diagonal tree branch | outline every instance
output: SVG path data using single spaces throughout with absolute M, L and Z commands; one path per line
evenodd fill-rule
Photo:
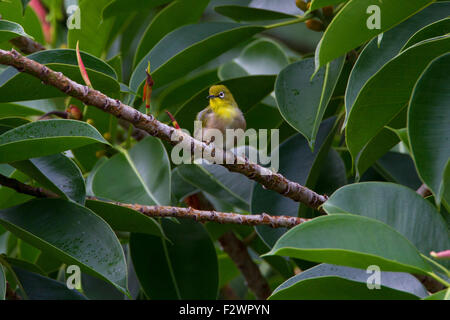
M 23 53 L 25 54 L 29 54 L 40 51 L 47 50 L 44 46 L 37 42 L 27 37 L 21 36 L 9 40 L 9 42 L 17 48 Z
M 221 148 L 215 148 L 213 144 L 208 145 L 193 138 L 189 135 L 162 123 L 150 115 L 148 116 L 131 107 L 109 97 L 98 91 L 79 84 L 66 77 L 62 73 L 54 71 L 43 65 L 24 57 L 14 50 L 8 51 L 0 50 L 0 64 L 8 65 L 38 78 L 45 84 L 50 85 L 71 96 L 78 99 L 87 105 L 94 106 L 119 118 L 132 123 L 135 127 L 143 130 L 156 137 L 169 142 L 174 145 L 181 143 L 185 146 L 190 146 L 192 155 L 203 154 L 204 158 L 214 163 L 216 158 L 223 160 L 223 166 L 231 171 L 240 173 L 261 184 L 266 188 L 277 192 L 295 201 L 303 203 L 311 208 L 318 209 L 327 199 L 325 195 L 320 195 L 309 189 L 295 182 L 289 180 L 279 173 L 275 173 L 268 169 L 251 162 L 230 152 L 223 152 Z
M 233 232 L 226 232 L 223 236 L 218 239 L 223 249 L 230 257 L 234 261 L 246 280 L 250 290 L 255 293 L 257 299 L 265 300 L 270 296 L 271 292 L 270 288 L 266 280 L 262 275 L 258 267 L 250 256 L 244 243 L 235 236 Z
M 110 202 L 116 205 L 132 209 L 150 217 L 167 217 L 186 218 L 201 222 L 206 222 L 208 221 L 225 224 L 236 224 L 253 226 L 258 225 L 267 225 L 276 228 L 284 227 L 285 228 L 290 228 L 310 220 L 301 218 L 288 216 L 271 216 L 264 213 L 260 215 L 246 215 L 234 213 L 229 213 L 219 212 L 212 210 L 199 210 L 191 208 L 164 206 L 147 206 L 136 204 L 129 204 L 117 202 Z M 4 186 L 16 190 L 17 192 L 41 198 L 57 198 L 60 196 L 44 188 L 34 187 L 23 183 L 17 180 L 0 174 L 0 186 Z M 91 200 L 102 201 L 94 197 L 87 197 Z

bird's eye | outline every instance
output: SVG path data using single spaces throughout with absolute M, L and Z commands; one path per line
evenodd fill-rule
M 219 97 L 223 99 L 225 96 L 224 92 L 220 92 L 219 95 Z

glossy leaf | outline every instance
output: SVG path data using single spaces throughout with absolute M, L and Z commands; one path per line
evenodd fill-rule
M 424 298 L 428 295 L 427 291 L 415 277 L 407 273 L 389 272 L 380 272 L 380 289 L 368 290 L 368 279 L 371 274 L 365 270 L 347 267 L 325 264 L 321 264 L 297 275 L 289 279 L 274 290 L 268 300 L 292 300 L 315 299 L 362 300 L 389 299 L 399 300 Z
M 44 276 L 39 274 L 35 273 L 13 266 L 14 272 L 22 285 L 29 300 L 86 300 L 86 297 L 76 290 L 74 289 L 69 289 L 66 284 Z
M 46 120 L 31 123 L 21 126 L 0 135 L 0 162 L 12 162 L 50 155 L 92 143 L 98 142 L 107 144 L 107 141 L 91 126 L 84 122 L 72 120 Z
M 171 1 L 172 0 L 157 0 L 147 1 L 143 2 L 142 0 L 113 0 L 105 6 L 102 13 L 103 19 L 111 18 L 120 14 L 125 14 L 133 12 L 133 11 L 142 10 L 144 5 L 148 9 L 163 5 Z
M 198 74 L 192 77 L 185 79 L 181 82 L 175 84 L 162 92 L 160 97 L 158 98 L 157 107 L 160 111 L 158 118 L 162 121 L 168 121 L 170 120 L 166 113 L 161 110 L 167 110 L 173 114 L 184 104 L 192 98 L 197 93 L 210 85 L 218 82 L 217 70 L 213 69 Z
M 110 282 L 123 292 L 127 292 L 127 285 L 126 278 L 127 272 L 124 255 L 119 242 L 113 231 L 104 221 L 89 210 L 74 203 L 59 199 L 42 199 L 30 201 L 19 206 L 0 211 L 0 224 L 11 232 L 44 252 L 48 252 L 67 264 L 76 264 L 84 271 Z
M 410 48 L 399 55 L 387 64 L 375 75 L 370 79 L 361 91 L 349 115 L 346 130 L 346 137 L 347 145 L 357 168 L 357 172 L 361 173 L 358 167 L 358 158 L 361 152 L 376 135 L 387 125 L 392 126 L 388 124 L 399 114 L 404 110 L 408 103 L 410 98 L 411 92 L 417 79 L 430 61 L 441 54 L 450 50 L 450 36 L 437 38 L 422 42 Z M 372 107 L 376 104 L 376 108 Z
M 422 183 L 419 178 L 417 174 L 415 166 L 413 161 L 409 155 L 396 152 L 389 152 L 379 159 L 374 167 L 377 172 L 384 177 L 387 181 L 396 183 L 404 185 L 414 190 L 418 189 Z
M 317 141 L 317 145 L 314 152 L 311 151 L 305 138 L 299 134 L 293 136 L 280 145 L 279 150 L 279 172 L 287 178 L 300 184 L 309 187 L 314 188 L 318 178 L 321 165 L 326 158 L 329 151 L 330 144 L 336 130 L 335 122 L 337 118 L 330 118 L 323 122 L 319 131 Z M 300 206 L 299 203 L 270 190 L 265 190 L 260 184 L 254 184 L 251 203 L 251 212 L 254 214 L 264 213 L 275 215 L 303 216 L 306 211 L 306 207 Z M 287 231 L 283 228 L 272 228 L 265 226 L 259 226 L 255 229 L 268 246 L 272 247 L 278 238 Z
M 258 39 L 245 47 L 239 57 L 238 57 L 232 61 L 235 63 L 245 71 L 245 75 L 238 75 L 232 77 L 235 78 L 247 75 L 252 75 L 277 74 L 285 67 L 289 64 L 288 57 L 278 43 L 267 39 Z M 232 74 L 232 72 L 227 72 L 224 68 L 230 64 L 226 64 L 219 69 L 219 74 L 224 73 Z
M 180 220 L 179 224 L 163 219 L 162 225 L 166 235 L 171 240 L 172 244 L 161 238 L 142 234 L 131 234 L 130 247 L 132 260 L 140 283 L 146 295 L 152 300 L 173 299 L 213 299 L 217 297 L 219 280 L 217 256 L 212 242 L 208 234 L 202 225 L 190 220 Z
M 86 191 L 84 179 L 80 170 L 72 160 L 61 154 L 55 154 L 49 156 L 16 162 L 11 164 L 17 169 L 23 172 L 46 188 L 58 194 L 64 198 L 72 200 L 82 205 L 84 204 L 86 193 Z
M 200 192 L 201 191 L 184 179 L 180 173 L 178 171 L 178 167 L 172 171 L 171 178 L 171 183 L 173 199 L 176 204 L 180 204 L 185 198 L 198 192 Z
M 446 19 L 439 20 L 424 27 L 416 32 L 408 41 L 404 46 L 402 51 L 410 47 L 415 44 L 428 39 L 444 35 L 450 33 L 450 18 L 444 18 Z
M 67 41 L 68 47 L 74 49 L 76 46 L 77 42 L 79 42 L 81 50 L 89 53 L 99 58 L 106 47 L 109 34 L 113 25 L 113 19 L 102 19 L 101 17 L 103 9 L 111 0 L 98 0 L 94 1 L 86 0 L 79 0 L 78 7 L 79 5 L 80 27 L 78 28 L 72 28 L 68 30 Z
M 33 198 L 31 196 L 19 193 L 12 189 L 5 187 L 0 187 L 0 209 L 11 207 L 23 203 Z M 29 179 L 26 175 L 11 167 L 13 172 L 9 173 L 1 173 L 9 177 L 17 180 L 23 183 L 27 183 Z
M 36 41 L 43 44 L 44 42 L 44 38 L 42 28 L 39 19 L 33 9 L 28 5 L 25 9 L 23 6 L 22 0 L 9 0 L 7 1 L 0 1 L 0 11 L 2 15 L 2 19 L 11 21 L 21 25 L 27 34 L 31 35 L 34 39 Z
M 151 61 L 152 69 L 152 76 L 155 82 L 155 86 L 160 87 L 195 69 L 256 34 L 264 30 L 264 27 L 258 26 L 246 26 L 234 23 L 216 22 L 195 24 L 182 27 L 170 33 L 166 36 L 143 58 L 134 71 L 130 81 L 130 89 L 137 93 L 145 78 L 145 71 L 148 61 Z
M 119 231 L 143 233 L 160 237 L 164 237 L 163 231 L 160 225 L 154 219 L 134 210 L 123 207 L 110 203 L 99 201 L 88 200 L 86 203 L 86 207 L 90 209 L 102 218 L 115 230 Z
M 99 168 L 93 179 L 92 186 L 94 194 L 99 197 L 126 203 L 136 203 L 144 205 L 170 205 L 170 168 L 169 159 L 165 149 L 161 141 L 153 137 L 147 137 L 128 151 L 124 150 L 120 153 L 115 155 Z
M 322 216 L 293 228 L 280 238 L 268 254 L 285 256 L 314 261 L 365 269 L 371 265 L 378 265 L 381 270 L 426 274 L 431 271 L 431 267 L 420 255 L 416 248 L 404 237 L 398 232 L 389 226 L 379 221 L 365 217 L 345 214 L 337 214 L 328 216 Z
M 419 79 L 414 89 L 411 99 L 408 111 L 408 134 L 411 146 L 412 153 L 419 175 L 434 194 L 436 202 L 440 203 L 442 196 L 450 201 L 450 190 L 445 190 L 448 194 L 444 194 L 444 186 L 443 179 L 445 168 L 450 164 L 450 111 L 449 107 L 450 99 L 450 77 L 447 71 L 450 66 L 450 54 L 447 53 L 431 62 Z
M 312 0 L 311 2 L 310 11 L 322 8 L 326 6 L 335 5 L 348 1 L 346 0 Z
M 30 37 L 30 36 L 26 34 L 23 28 L 18 24 L 10 21 L 4 20 L 0 20 L 0 42 L 4 42 L 16 37 L 22 36 L 25 37 Z
M 342 8 L 327 28 L 323 36 L 317 58 L 316 69 L 339 57 L 351 50 L 400 23 L 432 3 L 434 0 L 411 0 L 407 2 L 391 1 L 378 2 L 377 5 L 380 11 L 380 29 L 369 29 L 367 25 L 370 18 L 374 13 L 372 12 L 366 13 L 369 7 L 374 4 L 372 0 L 351 0 Z
M 0 263 L 0 300 L 5 300 L 6 292 L 6 277 L 2 266 Z
M 434 3 L 429 6 L 391 30 L 384 33 L 382 42 L 379 46 L 376 38 L 369 42 L 360 55 L 351 73 L 348 84 L 345 96 L 346 116 L 347 123 L 349 113 L 360 91 L 371 77 L 400 52 L 405 44 L 414 34 L 418 30 L 436 21 L 446 17 L 447 13 L 450 9 L 450 2 L 443 2 L 441 3 Z
M 308 59 L 302 60 L 288 66 L 279 75 L 276 82 L 275 89 L 276 97 L 279 109 L 285 120 L 308 140 L 312 150 L 314 147 L 317 133 L 321 122 L 338 80 L 345 61 L 345 58 L 340 58 L 327 65 L 326 69 L 320 70 L 311 81 L 311 77 L 314 72 L 314 59 Z
M 30 108 L 30 107 L 18 104 L 10 103 L 0 103 L 0 118 L 9 117 L 11 116 L 22 117 L 41 115 L 45 112 L 38 109 Z
M 377 182 L 368 182 L 348 185 L 336 191 L 323 206 L 328 214 L 343 213 L 348 213 L 361 215 L 381 221 L 389 225 L 400 233 L 416 246 L 419 251 L 425 255 L 429 256 L 430 251 L 440 251 L 450 247 L 450 239 L 445 221 L 432 205 L 411 189 L 396 184 Z M 367 207 L 367 203 L 378 204 Z
M 41 99 L 60 97 L 66 97 L 64 93 L 53 87 L 42 84 L 40 80 L 28 74 L 21 73 L 12 67 L 9 67 L 0 74 L 0 102 L 10 102 Z M 75 50 L 61 49 L 55 49 L 53 50 L 47 50 L 35 53 L 27 57 L 47 66 L 55 71 L 61 72 L 66 76 L 79 83 L 84 83 L 78 67 Z M 82 52 L 81 55 L 86 68 L 94 88 L 103 92 L 109 95 L 116 96 L 120 91 L 120 89 L 115 72 L 111 67 L 101 60 L 90 55 Z
M 185 181 L 189 182 L 192 186 L 210 194 L 210 195 L 241 209 L 245 210 L 249 210 L 249 203 L 250 191 L 253 185 L 252 181 L 248 179 L 240 174 L 230 172 L 226 169 L 218 165 L 211 165 L 205 164 L 201 165 L 191 164 L 177 166 L 177 172 Z
M 242 21 L 251 21 L 274 20 L 296 18 L 296 16 L 277 11 L 268 10 L 266 9 L 249 7 L 237 5 L 225 5 L 221 6 L 217 6 L 213 9 L 218 13 L 239 22 Z
M 210 0 L 178 0 L 173 2 L 159 12 L 152 20 L 152 21 L 145 31 L 136 50 L 135 64 L 139 63 L 144 56 L 167 34 L 176 29 L 184 25 L 197 22 L 208 4 Z

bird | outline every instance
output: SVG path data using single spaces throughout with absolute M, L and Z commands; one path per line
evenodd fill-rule
M 221 146 L 225 149 L 229 149 L 235 145 L 237 141 L 233 141 L 232 145 L 226 143 L 226 129 L 242 129 L 244 132 L 246 128 L 246 122 L 243 114 L 229 89 L 223 85 L 215 85 L 210 87 L 208 96 L 207 97 L 209 104 L 207 107 L 197 114 L 196 120 L 201 121 L 203 127 L 199 129 L 193 134 L 197 137 L 201 136 L 199 130 L 202 130 L 201 135 L 203 141 L 209 144 L 209 143 L 214 142 L 216 146 Z M 217 129 L 223 134 L 223 143 L 208 139 L 208 129 Z

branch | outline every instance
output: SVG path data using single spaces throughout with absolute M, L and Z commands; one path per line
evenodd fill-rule
M 12 44 L 25 54 L 29 54 L 40 51 L 47 50 L 44 46 L 37 42 L 27 37 L 21 36 L 19 36 L 8 41 Z
M 258 299 L 266 299 L 272 293 L 266 279 L 262 275 L 259 269 L 250 256 L 244 243 L 240 240 L 232 232 L 228 232 L 218 239 L 223 249 L 237 265 L 246 280 L 249 289 L 253 291 Z
M 38 78 L 45 84 L 50 85 L 90 106 L 94 106 L 119 118 L 132 123 L 135 127 L 143 130 L 156 137 L 169 142 L 173 145 L 180 143 L 191 148 L 191 155 L 198 154 L 203 154 L 206 159 L 213 163 L 215 162 L 215 156 L 223 160 L 221 165 L 230 171 L 240 173 L 261 184 L 266 188 L 277 192 L 295 201 L 303 203 L 311 208 L 318 209 L 327 200 L 326 196 L 320 195 L 309 189 L 295 182 L 290 181 L 280 174 L 272 172 L 271 170 L 250 162 L 248 159 L 237 156 L 231 152 L 225 152 L 220 148 L 215 148 L 213 144 L 208 145 L 191 137 L 191 136 L 162 123 L 150 115 L 148 116 L 131 107 L 109 97 L 98 91 L 79 84 L 66 77 L 62 73 L 53 71 L 47 67 L 34 61 L 22 56 L 15 50 L 8 51 L 0 50 L 0 64 L 8 65 L 14 67 L 21 72 L 27 73 Z
M 202 222 L 212 221 L 211 222 L 246 225 L 254 226 L 257 225 L 267 225 L 276 228 L 282 227 L 287 228 L 291 228 L 301 223 L 308 221 L 308 219 L 288 216 L 270 216 L 264 213 L 260 215 L 245 215 L 233 213 L 227 213 L 210 210 L 199 210 L 191 208 L 187 208 L 166 206 L 147 206 L 136 204 L 128 204 L 117 202 L 110 202 L 116 205 L 132 209 L 150 217 L 166 217 L 187 218 Z M 33 187 L 17 180 L 0 174 L 0 185 L 13 189 L 17 192 L 40 198 L 58 198 L 60 196 L 44 188 Z M 91 200 L 101 201 L 94 197 L 87 197 Z
M 34 187 L 23 183 L 15 179 L 10 178 L 0 174 L 0 185 L 13 189 L 20 193 L 40 198 L 55 198 L 59 197 L 59 196 L 51 191 L 47 190 L 43 188 Z
M 223 224 L 234 224 L 254 226 L 257 225 L 267 225 L 273 228 L 291 228 L 304 222 L 309 221 L 309 219 L 287 216 L 271 216 L 265 213 L 258 215 L 245 215 L 234 213 L 219 212 L 212 210 L 199 210 L 191 208 L 187 208 L 166 206 L 147 206 L 136 204 L 128 204 L 117 202 L 112 203 L 116 205 L 129 208 L 138 211 L 147 216 L 152 217 L 165 217 L 188 218 L 200 222 L 215 222 Z M 94 198 L 89 198 L 92 200 L 99 200 Z

